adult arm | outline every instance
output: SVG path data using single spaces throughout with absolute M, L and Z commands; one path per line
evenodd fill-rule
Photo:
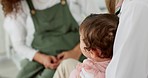
M 26 45 L 26 40 L 27 32 L 25 27 L 26 23 L 26 17 L 27 17 L 25 13 L 21 12 L 16 13 L 18 14 L 13 14 L 13 13 L 6 16 L 4 22 L 4 28 L 8 34 L 12 43 L 12 45 L 14 49 L 17 53 L 23 57 L 27 58 L 31 61 L 32 60 L 34 56 L 37 51 L 37 50 L 34 49 Z
M 51 56 L 39 53 L 38 50 L 33 49 L 32 47 L 27 45 L 26 42 L 26 37 L 28 33 L 27 31 L 26 24 L 27 15 L 24 11 L 20 10 L 16 13 L 12 13 L 6 16 L 4 22 L 4 27 L 9 36 L 12 43 L 12 45 L 16 53 L 18 54 L 22 57 L 24 57 L 30 60 L 30 61 L 34 60 L 42 64 L 47 68 L 50 68 L 55 69 L 57 67 L 58 63 L 55 64 L 51 62 L 56 62 L 56 58 L 53 56 Z

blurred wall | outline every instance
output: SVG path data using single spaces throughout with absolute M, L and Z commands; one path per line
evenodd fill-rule
M 4 34 L 3 24 L 3 20 L 4 18 L 1 5 L 0 6 L 0 54 L 5 52 L 5 34 L 4 36 L 5 32 Z

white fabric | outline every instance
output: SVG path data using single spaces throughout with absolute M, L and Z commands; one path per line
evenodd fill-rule
M 61 64 L 60 64 L 56 70 L 54 75 L 53 78 L 69 78 L 71 72 L 75 69 L 77 64 L 80 63 L 78 60 L 72 59 L 67 59 L 63 60 Z
M 33 39 L 33 34 L 35 30 L 34 29 L 34 25 L 31 18 L 29 10 L 28 5 L 26 2 L 26 0 L 22 0 L 21 4 L 22 8 L 22 9 L 18 14 L 14 14 L 12 13 L 9 15 L 8 15 L 5 17 L 4 26 L 5 29 L 9 35 L 12 42 L 12 44 L 16 52 L 21 56 L 30 60 L 32 60 L 34 56 L 37 51 L 38 50 L 34 50 L 36 49 L 31 48 L 31 44 Z M 78 23 L 80 24 L 85 17 L 91 13 L 100 13 L 100 10 L 97 2 L 99 1 L 95 0 L 67 0 L 70 10 L 72 14 Z M 56 4 L 60 2 L 60 0 L 32 0 L 34 5 L 36 9 L 40 9 L 41 10 L 51 7 Z
M 148 78 L 148 0 L 125 0 L 122 7 L 119 24 L 118 31 L 117 29 L 117 34 L 115 40 L 114 49 L 113 58 L 106 70 L 106 78 Z
M 80 77 L 83 78 L 94 78 L 94 75 L 91 73 L 85 71 L 83 67 L 82 70 L 80 73 Z

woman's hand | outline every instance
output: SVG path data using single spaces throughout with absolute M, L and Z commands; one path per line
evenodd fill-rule
M 62 61 L 63 59 L 72 58 L 78 60 L 81 55 L 81 52 L 79 44 L 73 49 L 68 51 L 65 51 L 57 55 L 58 56 L 56 57 Z
M 43 58 L 43 64 L 45 68 L 56 69 L 57 68 L 59 64 L 57 58 L 55 56 L 43 55 L 42 60 Z
M 41 53 L 37 52 L 34 57 L 34 60 L 44 65 L 45 68 L 56 69 L 58 66 L 60 62 L 58 60 L 55 56 L 46 55 Z

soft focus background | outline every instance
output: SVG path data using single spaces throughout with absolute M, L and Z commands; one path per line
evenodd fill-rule
M 0 78 L 16 78 L 16 76 L 18 72 L 18 67 L 17 67 L 15 62 L 11 60 L 13 59 L 12 58 L 10 52 L 11 47 L 10 44 L 8 37 L 8 36 L 5 32 L 3 28 L 3 24 L 4 16 L 2 11 L 2 7 L 0 4 Z M 104 0 L 98 0 L 98 5 L 100 5 L 100 9 L 103 11 L 106 11 L 106 9 L 105 5 Z
M 7 50 L 6 47 L 8 48 L 6 45 L 7 41 L 7 37 L 6 39 L 7 35 L 6 37 L 3 27 L 3 22 L 4 16 L 1 8 L 2 8 L 0 4 L 0 78 L 16 78 L 16 74 L 18 73 L 18 70 L 15 65 L 13 61 L 12 63 L 11 57 L 10 59 L 6 56 L 8 51 L 5 50 Z

